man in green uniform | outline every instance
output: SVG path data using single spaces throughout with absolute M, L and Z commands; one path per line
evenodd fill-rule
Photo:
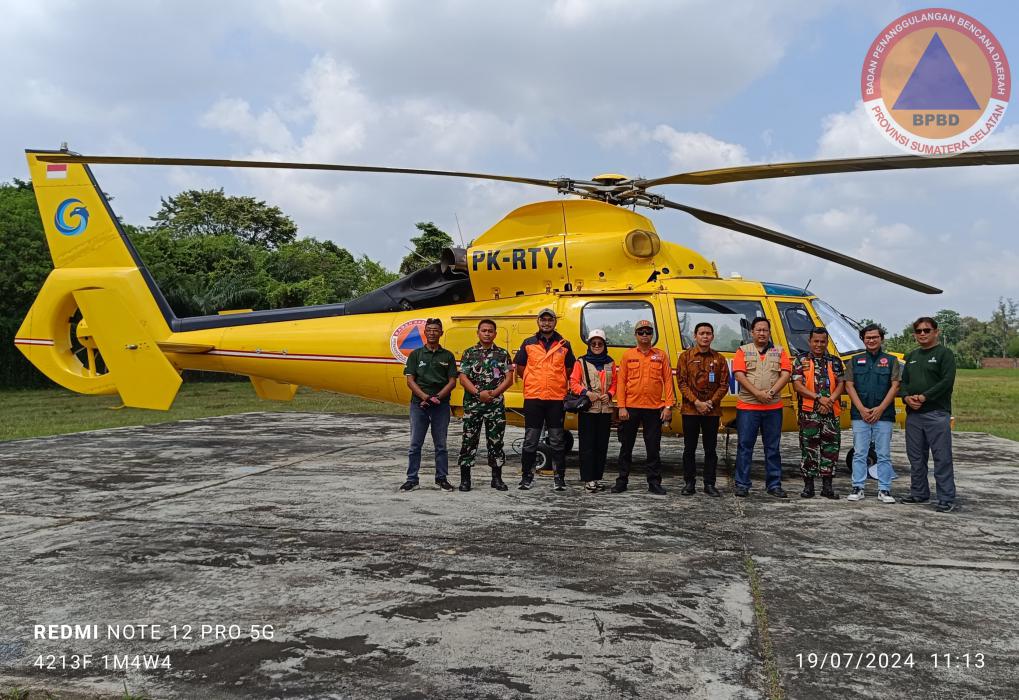
M 931 317 L 921 317 L 914 322 L 913 329 L 919 347 L 906 355 L 900 388 L 907 411 L 905 434 L 907 456 L 911 466 L 911 493 L 899 502 L 911 504 L 927 504 L 930 497 L 928 478 L 928 455 L 933 454 L 938 512 L 951 512 L 955 507 L 955 489 L 951 437 L 951 402 L 956 372 L 956 362 L 953 352 L 939 343 L 938 323 Z
M 488 463 L 491 469 L 491 487 L 501 491 L 508 489 L 501 476 L 505 459 L 503 447 L 506 424 L 505 405 L 502 395 L 512 383 L 511 363 L 508 351 L 494 344 L 497 330 L 496 323 L 488 318 L 478 323 L 477 332 L 479 343 L 464 350 L 460 365 L 460 382 L 464 389 L 464 418 L 459 464 L 461 476 L 460 492 L 471 491 L 471 470 L 474 465 L 482 427 L 486 436 Z
M 799 398 L 799 437 L 801 449 L 801 473 L 804 480 L 804 488 L 800 495 L 804 498 L 814 497 L 814 481 L 819 475 L 822 479 L 821 496 L 831 499 L 837 498 L 833 485 L 834 468 L 839 456 L 841 432 L 839 417 L 841 409 L 840 397 L 844 389 L 844 366 L 840 359 L 828 353 L 828 331 L 821 326 L 811 330 L 808 341 L 811 351 L 799 355 L 794 361 L 792 373 L 793 387 Z
M 424 326 L 425 345 L 412 351 L 408 359 L 404 372 L 408 386 L 413 395 L 410 402 L 411 439 L 407 480 L 401 487 L 400 491 L 411 491 L 418 488 L 421 451 L 425 436 L 430 428 L 435 452 L 436 476 L 436 485 L 444 491 L 454 491 L 448 480 L 448 457 L 446 444 L 450 413 L 449 397 L 456 383 L 457 371 L 455 358 L 452 353 L 439 345 L 443 330 L 441 318 L 428 318 Z

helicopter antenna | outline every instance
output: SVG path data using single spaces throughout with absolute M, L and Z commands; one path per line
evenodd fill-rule
M 467 247 L 464 241 L 464 239 L 458 216 L 456 212 L 454 212 L 454 216 L 456 221 L 457 226 L 459 235 L 461 240 L 462 247 L 465 248 Z
M 811 282 L 812 282 L 812 278 L 809 278 L 807 282 L 803 289 L 805 290 L 803 291 L 807 291 Z
M 428 258 L 422 255 L 422 254 L 406 245 L 402 246 L 412 254 L 420 258 L 424 261 L 430 264 L 437 262 L 437 261 Z

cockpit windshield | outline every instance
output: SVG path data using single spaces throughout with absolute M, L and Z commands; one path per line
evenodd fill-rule
M 843 356 L 866 350 L 859 336 L 859 326 L 853 321 L 822 300 L 814 298 L 811 302 L 815 312 L 827 330 L 839 354 Z

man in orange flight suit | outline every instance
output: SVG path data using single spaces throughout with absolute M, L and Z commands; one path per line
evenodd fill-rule
M 620 493 L 626 490 L 632 462 L 632 452 L 638 429 L 642 425 L 647 457 L 647 471 L 648 489 L 652 494 L 663 495 L 667 493 L 661 484 L 660 442 L 663 423 L 670 422 L 675 396 L 671 366 L 665 352 L 653 346 L 654 326 L 650 320 L 640 320 L 635 325 L 637 347 L 625 350 L 619 363 L 617 398 L 619 410 L 619 435 L 621 444 L 618 462 L 619 474 L 611 493 Z

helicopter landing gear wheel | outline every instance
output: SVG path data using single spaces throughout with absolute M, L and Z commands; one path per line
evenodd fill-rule
M 546 442 L 540 442 L 537 447 L 535 466 L 535 470 L 538 475 L 543 475 L 540 473 L 544 470 L 551 470 L 553 462 L 551 449 Z

